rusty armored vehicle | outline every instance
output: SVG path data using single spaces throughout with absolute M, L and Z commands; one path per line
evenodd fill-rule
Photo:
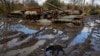
M 39 8 L 29 8 L 25 10 L 19 10 L 13 11 L 7 14 L 9 15 L 6 16 L 11 17 L 22 18 L 29 19 L 33 19 L 40 15 L 42 8 L 38 7 Z

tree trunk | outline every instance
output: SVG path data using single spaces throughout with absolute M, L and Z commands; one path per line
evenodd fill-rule
M 92 0 L 92 6 L 94 6 L 94 0 Z

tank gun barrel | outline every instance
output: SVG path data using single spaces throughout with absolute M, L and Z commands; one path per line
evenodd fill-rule
M 47 3 L 47 4 L 53 7 L 62 11 L 64 11 L 62 9 L 48 2 Z

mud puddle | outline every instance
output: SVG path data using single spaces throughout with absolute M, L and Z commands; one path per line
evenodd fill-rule
M 94 23 L 90 22 L 92 23 L 88 26 L 90 27 L 83 27 L 82 32 L 81 30 L 80 35 L 79 33 L 71 43 L 69 46 L 73 45 L 80 44 L 84 43 L 85 41 L 88 37 L 92 31 L 92 30 L 94 27 Z

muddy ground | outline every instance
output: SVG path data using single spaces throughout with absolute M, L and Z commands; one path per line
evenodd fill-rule
M 8 26 L 6 30 L 4 28 L 4 23 L 2 23 L 2 18 L 0 22 L 1 22 L 0 27 L 0 56 L 45 56 L 45 48 L 52 44 L 54 45 L 57 44 L 61 45 L 65 47 L 66 45 L 66 48 L 64 50 L 66 54 L 64 55 L 61 53 L 60 52 L 58 56 L 100 56 L 100 28 L 99 30 L 100 24 L 95 22 L 97 21 L 95 20 L 100 20 L 99 16 L 98 18 L 97 16 L 94 20 L 94 17 L 86 17 L 84 23 L 84 25 L 79 26 L 69 23 L 62 23 L 58 24 L 54 23 L 41 23 L 37 22 L 37 23 L 31 20 L 27 20 L 19 19 L 16 20 L 16 18 L 13 19 L 13 22 L 9 20 L 8 22 L 7 20 L 7 26 Z M 50 54 L 47 56 L 51 56 Z M 12 19 L 11 17 L 10 19 Z

